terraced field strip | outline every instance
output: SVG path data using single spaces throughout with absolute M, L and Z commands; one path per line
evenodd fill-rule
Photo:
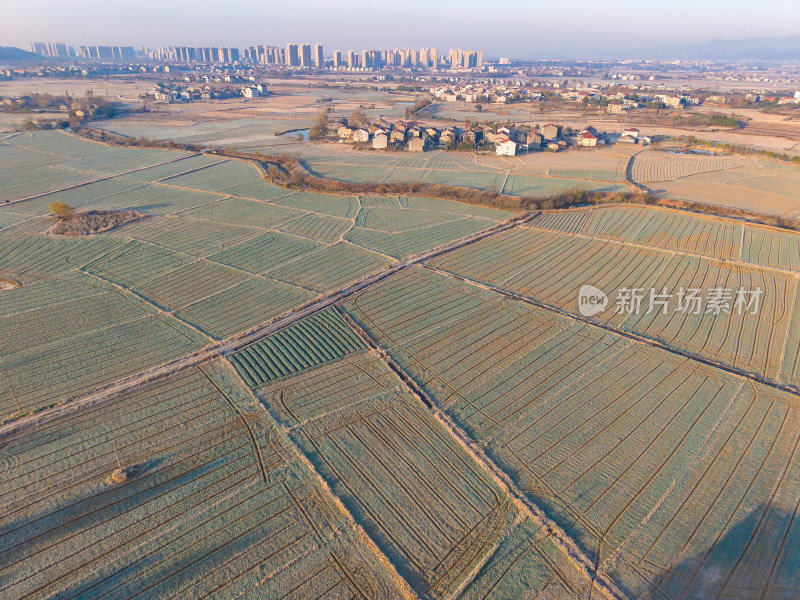
M 79 189 L 89 185 L 111 180 L 117 179 L 124 176 L 134 174 L 151 168 L 151 166 L 146 166 L 129 170 L 93 178 L 87 180 L 85 178 L 73 184 L 43 191 L 30 195 L 14 199 L 9 199 L 7 204 L 14 204 L 38 199 L 48 195 Z M 188 157 L 180 157 L 160 164 L 170 164 L 196 155 L 191 155 Z
M 65 274 L 116 248 L 122 244 L 121 240 L 110 238 L 101 238 L 86 240 L 73 240 L 34 235 L 25 235 L 21 236 L 0 236 L 0 272 L 19 277 L 28 277 L 35 281 Z
M 21 412 L 38 411 L 52 403 L 71 399 L 155 364 L 172 360 L 203 347 L 207 340 L 187 327 L 163 315 L 145 315 L 136 319 L 81 334 L 68 339 L 50 342 L 38 347 L 26 349 L 0 358 L 0 368 L 5 373 L 0 383 L 0 415 L 5 419 Z
M 381 359 L 365 351 L 302 373 L 264 385 L 256 390 L 257 395 L 268 408 L 278 422 L 292 429 L 296 426 L 326 415 L 335 413 L 354 404 L 368 402 L 373 398 L 396 389 L 399 383 L 393 373 L 385 365 Z
M 586 209 L 575 209 L 564 211 L 545 212 L 530 225 L 533 227 L 595 238 L 609 239 L 682 252 L 719 259 L 741 260 L 743 232 L 765 232 L 766 230 L 727 219 L 682 213 L 676 210 L 642 206 L 605 206 Z M 755 264 L 770 264 L 751 260 Z
M 396 391 L 361 405 L 345 408 L 333 415 L 320 417 L 292 431 L 292 435 L 336 493 L 388 555 L 396 558 L 398 570 L 411 580 L 424 598 L 443 598 L 469 571 L 495 538 L 500 537 L 511 508 L 510 503 L 501 501 L 488 479 L 457 445 L 406 392 Z
M 639 182 L 653 182 L 674 180 L 691 175 L 712 171 L 716 171 L 745 166 L 747 164 L 753 164 L 753 159 L 748 160 L 744 157 L 720 157 L 686 156 L 661 152 L 646 151 L 636 155 L 633 159 L 631 174 L 634 181 Z

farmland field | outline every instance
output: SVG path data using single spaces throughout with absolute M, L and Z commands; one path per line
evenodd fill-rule
M 800 474 L 797 402 L 793 396 L 742 380 L 716 369 L 620 337 L 418 267 L 379 284 L 345 304 L 346 308 L 425 388 L 519 482 L 526 495 L 544 507 L 631 597 L 750 597 L 749 586 L 778 595 L 790 589 L 794 549 L 769 541 L 794 536 L 793 517 L 799 497 L 793 482 Z
M 258 395 L 275 418 L 289 426 L 289 434 L 379 546 L 423 598 L 443 598 L 458 584 L 492 544 L 497 544 L 518 523 L 528 531 L 536 531 L 536 526 L 522 519 L 515 508 L 467 453 L 458 447 L 420 401 L 399 386 L 399 381 L 380 359 L 364 351 L 259 388 Z M 533 554 L 531 562 L 547 580 L 560 570 L 579 591 L 585 589 L 589 582 L 582 580 L 557 547 L 551 547 L 549 559 Z
M 86 597 L 232 597 L 240 593 L 249 597 L 322 598 L 351 598 L 354 594 L 402 598 L 392 578 L 358 537 L 330 496 L 292 451 L 268 417 L 258 409 L 229 368 L 218 362 L 180 373 L 162 384 L 148 386 L 72 417 L 57 420 L 40 429 L 4 440 L 4 484 L 0 493 L 0 528 L 4 541 L 0 554 L 0 592 L 5 597 L 42 597 L 55 593 Z M 107 479 L 117 467 L 117 452 L 123 468 L 136 467 L 136 475 L 117 484 Z
M 800 539 L 800 233 L 658 206 L 614 204 L 534 213 L 518 219 L 509 211 L 418 196 L 319 194 L 272 185 L 251 163 L 203 153 L 106 147 L 52 130 L 0 138 L 0 447 L 0 598 L 286 598 L 292 600 L 691 599 L 761 600 L 796 597 Z M 732 191 L 728 204 L 765 200 L 753 209 L 785 215 L 797 211 L 796 172 L 760 158 L 669 155 L 656 150 L 601 148 L 508 157 L 437 151 L 420 154 L 367 152 L 282 140 L 268 128 L 304 125 L 323 96 L 308 91 L 307 106 L 293 119 L 236 119 L 223 122 L 164 125 L 185 140 L 253 147 L 294 145 L 312 170 L 352 180 L 420 180 L 538 195 L 571 188 L 623 190 L 626 174 L 656 188 Z M 81 209 L 138 209 L 145 218 L 93 236 L 51 235 L 53 200 Z M 337 102 L 377 101 L 386 93 L 329 88 Z M 608 303 L 588 314 L 579 297 L 587 284 Z M 150 131 L 144 118 L 120 120 L 138 136 Z M 757 303 L 740 306 L 738 292 L 758 290 Z M 638 305 L 625 305 L 619 291 L 638 292 Z M 699 305 L 691 305 L 690 290 L 702 291 Z
M 585 214 L 574 212 L 575 227 L 587 232 L 580 237 L 537 229 L 513 231 L 434 260 L 432 264 L 445 270 L 505 289 L 576 314 L 579 289 L 588 283 L 605 292 L 612 304 L 619 300 L 619 289 L 640 290 L 642 311 L 624 310 L 621 304 L 591 318 L 599 322 L 640 335 L 705 358 L 780 383 L 800 387 L 797 372 L 798 351 L 791 335 L 796 326 L 797 278 L 794 272 L 726 262 L 695 255 L 691 250 L 722 258 L 738 258 L 743 226 L 692 216 L 693 223 L 669 221 L 673 215 L 639 209 L 641 218 L 629 220 L 629 209 L 595 210 L 590 219 L 578 222 Z M 700 289 L 706 295 L 710 289 L 729 290 L 718 314 L 698 305 L 678 310 L 679 290 Z M 736 290 L 760 290 L 759 311 L 736 309 Z M 543 227 L 552 222 L 555 227 L 569 229 L 571 222 L 548 215 L 536 220 Z M 685 236 L 677 238 L 663 231 L 672 225 Z M 762 231 L 769 237 L 782 234 L 767 229 L 752 228 L 754 235 Z M 650 300 L 663 293 L 666 304 L 650 304 Z M 663 251 L 683 246 L 687 254 Z M 642 219 L 642 212 L 651 214 L 652 220 Z M 559 274 L 557 281 L 551 276 L 555 268 Z M 637 244 L 619 243 L 626 238 Z M 698 234 L 685 235 L 688 229 Z
M 55 404 L 107 382 L 182 355 L 272 319 L 321 294 L 390 265 L 394 260 L 382 252 L 387 243 L 352 244 L 341 239 L 354 228 L 360 210 L 370 223 L 385 230 L 397 214 L 391 246 L 421 251 L 506 220 L 510 213 L 440 201 L 414 200 L 414 208 L 396 198 L 348 197 L 294 192 L 266 183 L 249 163 L 182 152 L 106 147 L 57 132 L 39 132 L 12 136 L 0 141 L 0 152 L 5 158 L 0 169 L 7 177 L 0 199 L 10 203 L 0 206 L 0 276 L 24 285 L 20 289 L 3 292 L 0 303 L 11 306 L 33 303 L 26 317 L 9 315 L 7 325 L 15 330 L 5 339 L 0 361 L 7 376 L 0 379 L 2 418 Z M 64 202 L 79 210 L 98 208 L 139 210 L 149 217 L 102 235 L 79 239 L 45 234 L 53 220 L 47 216 L 50 202 Z M 419 227 L 461 220 L 474 213 L 490 216 L 463 227 L 418 233 Z M 79 281 L 98 289 L 73 302 L 69 291 Z M 58 178 L 61 173 L 79 173 L 79 178 Z M 92 373 L 85 372 L 92 363 L 104 365 Z M 58 372 L 49 388 L 40 384 Z

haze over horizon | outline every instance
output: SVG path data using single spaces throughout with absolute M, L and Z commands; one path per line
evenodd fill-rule
M 240 0 L 224 3 L 192 2 L 188 0 L 125 2 L 110 5 L 100 0 L 32 0 L 6 6 L 0 34 L 0 44 L 29 49 L 32 41 L 62 41 L 70 45 L 124 45 L 157 47 L 174 45 L 215 46 L 283 45 L 290 42 L 324 43 L 327 54 L 335 49 L 436 46 L 440 48 L 473 47 L 482 49 L 486 56 L 549 57 L 566 54 L 590 56 L 603 51 L 704 43 L 716 39 L 789 36 L 800 33 L 800 3 L 793 0 L 765 0 L 759 4 L 743 0 L 716 1 L 678 0 L 660 5 L 644 4 L 609 5 L 582 0 L 563 0 L 558 3 L 507 0 L 498 4 L 471 0 L 441 0 L 436 3 L 411 0 L 401 3 L 374 3 L 363 0 L 310 0 L 302 4 Z M 89 16 L 104 16 L 101 30 Z

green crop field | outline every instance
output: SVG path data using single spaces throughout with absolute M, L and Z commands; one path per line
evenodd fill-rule
M 748 159 L 744 157 L 716 157 L 683 155 L 657 151 L 646 151 L 633 158 L 631 175 L 633 180 L 639 182 L 653 182 L 666 181 L 706 172 L 718 171 L 756 165 L 755 159 Z
M 5 597 L 42 597 L 53 593 L 87 597 L 216 597 L 349 598 L 356 592 L 374 597 L 400 597 L 392 578 L 348 526 L 347 520 L 314 476 L 291 452 L 268 417 L 257 408 L 228 368 L 215 362 L 200 369 L 184 371 L 166 381 L 118 397 L 114 401 L 4 441 L 4 484 L 0 493 L 0 528 L 4 541 L 0 554 L 0 593 Z M 135 478 L 117 484 L 107 479 L 117 467 L 117 451 L 121 465 L 139 469 Z M 52 481 L 67 475 L 62 486 L 54 487 Z
M 394 208 L 364 208 L 359 214 L 355 224 L 363 228 L 388 232 L 397 232 L 425 227 L 431 225 L 436 225 L 456 219 L 456 216 L 433 212 L 410 209 L 402 209 L 398 206 Z
M 302 192 L 285 196 L 276 200 L 276 204 L 301 210 L 349 219 L 355 218 L 360 207 L 358 199 L 354 197 L 348 197 L 320 194 L 315 194 Z
M 177 359 L 202 347 L 207 342 L 204 338 L 187 327 L 164 316 L 144 315 L 137 319 L 92 330 L 84 329 L 82 333 L 71 338 L 47 342 L 39 346 L 29 346 L 15 353 L 0 358 L 0 369 L 5 374 L 0 383 L 0 417 L 5 418 L 66 400 L 116 380 L 170 360 Z M 24 323 L 23 327 L 34 332 L 41 327 L 51 327 L 49 320 L 41 320 Z
M 322 324 L 334 322 L 337 335 L 352 337 L 351 353 L 364 347 L 335 313 L 327 312 L 324 320 L 305 319 L 296 326 L 264 340 L 256 357 L 249 349 L 230 358 L 251 385 L 260 386 L 265 376 L 254 377 L 251 370 L 268 366 L 273 373 L 272 382 L 259 390 L 259 396 L 271 413 L 292 425 L 290 436 L 392 562 L 424 598 L 442 598 L 465 577 L 492 544 L 502 539 L 504 530 L 514 522 L 516 511 L 478 466 L 432 417 L 419 400 L 400 388 L 398 380 L 382 362 L 367 354 L 354 354 L 343 360 L 343 350 L 329 355 L 330 341 L 315 345 Z M 305 363 L 290 366 L 288 355 L 282 366 L 274 358 L 292 347 L 290 337 L 298 349 L 308 345 L 327 353 L 311 365 L 318 368 L 275 382 L 274 378 L 296 373 Z
M 336 244 L 302 256 L 286 265 L 270 271 L 266 274 L 271 278 L 321 292 L 342 287 L 391 264 L 392 260 L 345 242 L 341 242 Z
M 777 594 L 788 589 L 794 549 L 769 541 L 789 535 L 799 492 L 792 482 L 799 474 L 796 401 L 790 396 L 696 363 L 689 368 L 686 360 L 534 307 L 527 307 L 449 277 L 416 268 L 376 285 L 345 304 L 347 309 L 477 441 L 484 441 L 503 468 L 515 476 L 531 499 L 542 505 L 631 597 L 699 597 L 713 589 L 733 597 L 749 597 L 748 584 L 753 581 Z
M 345 235 L 345 239 L 365 248 L 397 258 L 403 258 L 435 248 L 453 240 L 472 234 L 496 225 L 496 223 L 473 217 L 462 217 L 442 223 L 401 232 L 387 232 L 358 227 L 354 227 Z
M 759 600 L 795 597 L 800 553 L 800 233 L 750 223 L 634 203 L 540 212 L 523 221 L 508 211 L 424 197 L 319 194 L 273 186 L 251 163 L 198 153 L 103 146 L 55 130 L 0 138 L 0 545 L 0 598 L 230 598 L 460 600 L 629 598 Z M 793 213 L 796 171 L 759 158 L 674 155 L 649 150 L 605 148 L 507 157 L 440 151 L 421 153 L 370 152 L 276 138 L 270 118 L 191 124 L 164 125 L 182 139 L 222 145 L 296 145 L 310 169 L 353 180 L 418 180 L 542 195 L 565 189 L 619 190 L 624 170 L 678 194 L 688 190 L 709 202 L 747 203 L 763 196 L 763 208 Z M 88 209 L 138 210 L 146 217 L 96 235 L 51 235 L 53 200 Z M 608 296 L 606 309 L 583 315 L 578 293 L 589 284 Z M 703 303 L 714 289 L 726 291 L 721 310 L 685 306 L 685 291 L 700 290 Z M 325 94 L 351 102 L 384 100 L 387 92 L 326 88 Z M 107 122 L 144 136 L 149 124 L 139 115 Z M 758 309 L 737 310 L 736 291 L 759 289 Z M 622 310 L 619 292 L 639 291 L 639 310 Z M 302 85 L 310 111 L 322 93 Z M 658 293 L 670 304 L 648 303 Z M 306 117 L 281 123 L 291 129 Z
M 800 384 L 793 376 L 798 349 L 787 345 L 797 296 L 797 280 L 794 275 L 755 267 L 734 266 L 711 259 L 689 255 L 676 255 L 654 248 L 643 248 L 587 238 L 575 238 L 567 234 L 517 230 L 454 252 L 432 262 L 450 272 L 497 286 L 569 312 L 577 313 L 579 289 L 589 283 L 609 296 L 609 309 L 591 318 L 602 323 L 658 341 L 723 364 L 765 377 L 778 383 Z M 698 289 L 706 297 L 713 288 L 728 289 L 725 305 L 718 313 L 708 312 L 708 305 L 684 305 L 684 310 L 677 310 L 680 290 Z M 739 290 L 761 290 L 758 311 L 737 309 L 735 293 Z M 617 301 L 622 289 L 639 289 L 642 299 L 639 311 L 623 311 Z M 649 303 L 654 294 L 668 294 L 667 305 Z M 556 281 L 552 276 L 554 270 L 560 274 Z
M 270 232 L 257 236 L 211 256 L 209 260 L 254 273 L 261 273 L 278 267 L 305 255 L 325 247 L 321 243 L 291 235 Z
M 353 223 L 351 220 L 311 213 L 290 221 L 285 222 L 278 227 L 279 230 L 294 234 L 303 237 L 330 243 L 334 243 L 342 239 L 342 235 L 352 227 Z
M 223 339 L 270 320 L 312 299 L 314 294 L 305 290 L 275 281 L 260 278 L 250 279 L 195 302 L 176 313 L 177 318 L 195 326 L 208 335 L 218 339 Z
M 274 380 L 292 375 L 330 362 L 364 349 L 363 344 L 338 316 L 334 312 L 326 311 L 309 318 L 231 356 L 230 360 L 240 374 L 251 387 L 258 387 Z

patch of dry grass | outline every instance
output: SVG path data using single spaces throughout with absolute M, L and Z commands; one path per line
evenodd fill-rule
M 135 211 L 119 211 L 99 210 L 73 214 L 63 218 L 60 218 L 50 230 L 51 234 L 70 235 L 92 235 L 101 233 L 115 228 L 136 220 L 146 217 L 148 215 Z

